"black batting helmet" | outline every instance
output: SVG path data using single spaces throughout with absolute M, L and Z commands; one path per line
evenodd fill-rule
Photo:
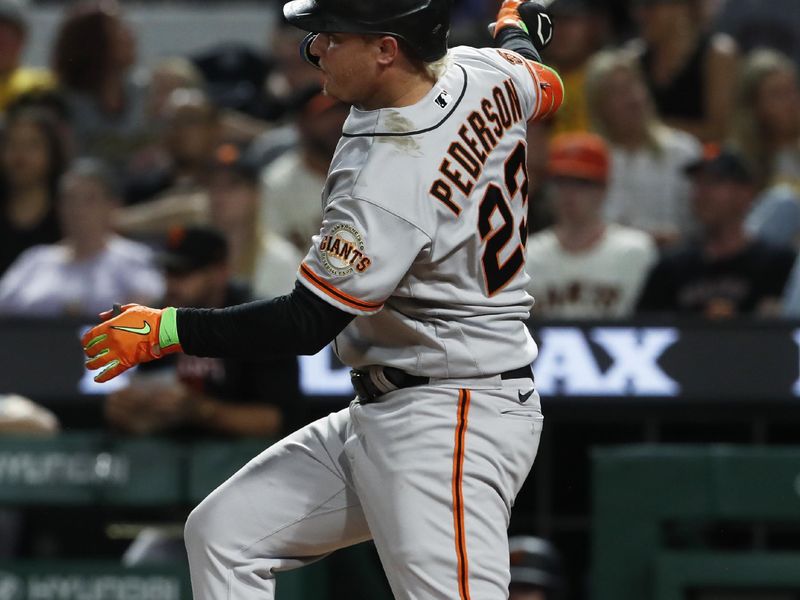
M 423 62 L 432 62 L 446 55 L 449 30 L 451 0 L 293 0 L 284 5 L 284 16 L 289 23 L 307 31 L 318 33 L 335 32 L 391 35 L 404 40 Z

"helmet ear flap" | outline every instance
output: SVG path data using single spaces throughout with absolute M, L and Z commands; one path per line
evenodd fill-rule
M 311 32 L 305 36 L 300 45 L 300 53 L 304 60 L 316 68 L 320 69 L 319 58 L 311 53 L 310 48 L 316 38 L 319 34 L 315 32 Z

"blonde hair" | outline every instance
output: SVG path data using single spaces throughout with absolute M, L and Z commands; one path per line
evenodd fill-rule
M 777 51 L 769 49 L 756 49 L 748 54 L 740 72 L 735 98 L 735 104 L 731 127 L 731 142 L 750 163 L 755 172 L 758 183 L 763 185 L 769 182 L 773 165 L 773 156 L 770 152 L 765 132 L 759 123 L 756 111 L 759 92 L 765 79 L 773 74 L 785 72 L 797 72 L 795 65 L 789 57 Z
M 449 48 L 443 57 L 431 62 L 425 62 L 414 49 L 409 42 L 399 36 L 392 34 L 385 34 L 365 33 L 360 35 L 366 40 L 380 38 L 386 35 L 394 38 L 397 42 L 398 46 L 408 62 L 418 71 L 423 72 L 425 76 L 435 81 L 442 77 L 451 63 L 451 54 Z
M 441 58 L 433 62 L 425 63 L 425 70 L 427 75 L 434 80 L 440 79 L 445 73 L 451 62 L 451 55 L 449 49 L 446 54 Z
M 593 130 L 609 141 L 613 143 L 616 136 L 609 128 L 601 112 L 607 92 L 606 82 L 616 70 L 623 70 L 631 74 L 644 85 L 644 76 L 636 57 L 631 51 L 619 49 L 610 49 L 598 52 L 592 56 L 587 65 L 585 75 L 584 89 L 589 119 Z M 648 91 L 648 107 L 645 126 L 647 143 L 650 148 L 657 153 L 661 153 L 664 147 L 663 139 L 666 132 L 666 127 L 657 115 L 654 105 Z

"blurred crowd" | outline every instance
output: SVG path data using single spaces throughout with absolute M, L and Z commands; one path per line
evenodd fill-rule
M 587 0 L 557 0 L 551 5 L 557 33 L 545 57 L 559 69 L 567 89 L 566 106 L 551 123 L 534 126 L 529 144 L 532 226 L 527 246 L 531 293 L 536 297 L 535 315 L 553 318 L 615 318 L 644 314 L 689 315 L 718 318 L 748 315 L 767 316 L 800 316 L 800 264 L 796 260 L 800 236 L 800 91 L 795 53 L 799 29 L 788 37 L 756 35 L 757 26 L 768 29 L 779 13 L 772 4 L 694 0 L 631 0 L 629 7 L 633 28 L 629 37 L 619 38 L 608 6 Z
M 0 316 L 95 318 L 115 302 L 214 307 L 286 294 L 321 222 L 320 195 L 349 107 L 322 93 L 318 71 L 303 60 L 298 48 L 304 33 L 282 23 L 279 0 L 264 5 L 265 43 L 260 49 L 231 39 L 186 56 L 166 56 L 147 66 L 137 59 L 137 33 L 117 0 L 66 2 L 52 40 L 48 68 L 32 68 L 22 63 L 31 20 L 20 0 L 0 0 Z M 567 90 L 565 106 L 553 119 L 529 125 L 527 177 L 527 267 L 536 318 L 567 319 L 628 318 L 640 314 L 721 318 L 741 316 L 800 317 L 800 79 L 800 30 L 774 4 L 727 0 L 555 0 L 549 6 L 557 31 L 543 58 L 558 69 Z M 272 362 L 254 365 L 188 359 L 169 364 L 168 376 L 141 369 L 129 391 L 110 395 L 105 411 L 108 424 L 131 434 L 190 427 L 229 435 L 277 434 L 298 423 L 287 413 L 297 395 L 296 366 Z M 497 11 L 497 0 L 456 0 L 451 45 L 491 46 L 486 24 Z M 273 414 L 251 410 L 263 378 L 272 379 Z
M 225 238 L 227 275 L 255 298 L 270 298 L 292 290 L 296 270 L 321 222 L 320 191 L 349 107 L 321 93 L 317 71 L 303 61 L 297 48 L 303 33 L 283 25 L 279 16 L 262 49 L 231 41 L 189 56 L 169 56 L 146 68 L 138 63 L 136 34 L 116 0 L 89 0 L 66 4 L 52 43 L 49 69 L 22 65 L 30 20 L 19 0 L 0 0 L 0 315 L 93 316 L 113 302 L 163 303 L 169 271 L 160 258 L 168 240 L 190 227 L 217 232 Z M 732 0 L 556 0 L 550 5 L 557 32 L 544 58 L 559 70 L 568 91 L 564 109 L 551 121 L 530 125 L 528 155 L 528 269 L 535 316 L 550 318 L 619 318 L 641 313 L 695 314 L 713 318 L 741 315 L 800 316 L 800 265 L 794 265 L 800 238 L 800 87 L 796 51 L 800 29 L 781 26 L 772 10 Z M 457 2 L 452 44 L 489 45 L 484 26 L 497 2 Z M 279 1 L 264 9 L 280 11 Z
M 278 0 L 265 6 L 275 17 L 262 49 L 232 40 L 186 56 L 168 56 L 151 65 L 139 64 L 136 32 L 117 0 L 84 0 L 66 3 L 52 42 L 49 68 L 30 68 L 22 63 L 31 20 L 19 0 L 0 1 L 0 315 L 95 317 L 115 302 L 166 303 L 210 307 L 285 294 L 293 288 L 296 271 L 321 223 L 320 192 L 349 107 L 322 93 L 318 71 L 303 60 L 298 49 L 303 33 L 283 24 Z M 772 4 L 702 0 L 556 0 L 549 6 L 557 31 L 543 58 L 559 70 L 567 90 L 565 106 L 552 120 L 529 124 L 527 267 L 535 317 L 563 319 L 627 318 L 637 314 L 692 315 L 716 319 L 741 315 L 800 317 L 800 84 L 797 61 L 800 28 L 782 25 Z M 457 1 L 451 44 L 491 45 L 485 26 L 499 4 L 495 0 Z M 115 425 L 135 429 L 120 422 L 121 399 L 109 413 Z

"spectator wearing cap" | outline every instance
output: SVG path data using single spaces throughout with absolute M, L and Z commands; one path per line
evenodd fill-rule
M 653 96 L 659 114 L 671 126 L 685 130 L 703 141 L 723 141 L 727 135 L 733 104 L 734 91 L 739 60 L 736 42 L 726 34 L 710 32 L 703 0 L 634 0 L 635 14 L 641 36 L 632 45 L 639 58 L 647 84 Z
M 296 358 L 272 360 L 217 359 L 175 354 L 164 360 L 140 366 L 130 379 L 128 386 L 109 395 L 105 402 L 105 415 L 108 425 L 115 430 L 130 435 L 167 435 L 177 440 L 187 441 L 214 436 L 227 439 L 237 438 L 278 436 L 288 427 L 297 426 L 292 416 L 298 405 L 298 371 Z M 251 299 L 248 287 L 232 282 L 228 266 L 228 246 L 221 232 L 207 227 L 172 228 L 160 259 L 166 278 L 165 304 L 201 308 L 220 308 L 244 303 Z M 181 529 L 178 522 L 172 528 L 146 527 L 124 554 L 123 563 L 133 566 L 186 559 L 182 537 L 169 534 L 171 529 Z
M 528 289 L 535 299 L 534 315 L 550 318 L 619 318 L 631 314 L 647 273 L 657 256 L 655 244 L 647 233 L 615 224 L 607 224 L 603 217 L 603 205 L 606 197 L 609 172 L 609 152 L 601 137 L 587 133 L 573 133 L 558 135 L 552 140 L 548 164 L 548 173 L 553 189 L 555 225 L 528 238 L 526 268 L 530 278 Z
M 604 5 L 592 0 L 555 0 L 549 7 L 548 11 L 553 20 L 556 33 L 545 51 L 545 60 L 558 70 L 564 84 L 565 94 L 565 102 L 554 117 L 554 134 L 576 131 L 589 131 L 590 125 L 584 84 L 587 64 L 590 57 L 604 46 L 610 34 L 609 22 Z
M 160 299 L 164 289 L 163 278 L 153 263 L 152 253 L 147 247 L 118 236 L 112 231 L 112 215 L 119 203 L 113 179 L 107 167 L 93 159 L 80 159 L 62 177 L 59 188 L 58 214 L 64 237 L 59 243 L 35 246 L 22 253 L 0 280 L 0 313 L 39 316 L 81 315 L 94 317 L 116 302 L 148 303 Z
M 225 145 L 219 148 L 215 165 L 211 171 L 209 189 L 210 221 L 224 233 L 230 248 L 230 263 L 233 274 L 238 280 L 251 282 L 256 298 L 270 298 L 290 293 L 294 286 L 302 256 L 295 246 L 274 232 L 262 230 L 259 226 L 258 213 L 260 201 L 259 168 L 234 145 Z
M 695 229 L 689 204 L 689 181 L 683 168 L 701 155 L 702 148 L 698 140 L 689 134 L 667 126 L 658 117 L 637 61 L 630 53 L 618 50 L 606 50 L 595 55 L 588 64 L 586 76 L 586 91 L 593 130 L 605 138 L 611 149 L 611 171 L 605 214 L 609 221 L 644 230 L 651 234 L 659 245 L 665 246 L 675 242 Z
M 298 145 L 285 153 L 266 167 L 262 173 L 261 225 L 263 230 L 273 232 L 289 240 L 304 254 L 308 249 L 312 236 L 319 232 L 322 220 L 320 194 L 323 189 L 332 157 L 341 135 L 343 125 L 349 113 L 349 106 L 320 92 L 316 90 L 307 100 L 294 118 L 299 135 Z
M 566 589 L 560 552 L 549 542 L 541 538 L 530 536 L 514 536 L 509 539 L 510 561 L 510 572 L 511 578 L 509 590 L 509 600 L 557 600 L 563 597 Z
M 18 96 L 37 90 L 44 90 L 54 87 L 54 79 L 48 71 L 41 69 L 22 67 L 21 62 L 24 49 L 27 38 L 28 27 L 20 0 L 0 0 L 0 115 Z
M 775 313 L 794 261 L 795 253 L 790 247 L 772 245 L 749 235 L 743 225 L 754 196 L 754 178 L 742 157 L 732 149 L 709 146 L 702 158 L 686 168 L 692 179 L 692 206 L 700 227 L 700 237 L 665 255 L 650 273 L 638 307 L 641 312 L 669 312 L 700 315 L 712 318 Z
M 134 379 L 129 387 L 109 396 L 106 406 L 106 416 L 110 424 L 126 432 L 144 434 L 181 429 L 197 432 L 211 432 L 231 436 L 260 436 L 277 435 L 283 428 L 283 406 L 294 402 L 297 395 L 297 368 L 295 359 L 268 362 L 237 359 L 217 359 L 178 355 L 171 361 L 141 367 L 139 380 Z M 198 308 L 220 308 L 244 303 L 252 299 L 248 288 L 231 280 L 228 264 L 228 246 L 223 234 L 208 226 L 172 229 L 160 259 L 166 277 L 165 305 L 177 305 Z M 265 402 L 266 397 L 280 405 Z

